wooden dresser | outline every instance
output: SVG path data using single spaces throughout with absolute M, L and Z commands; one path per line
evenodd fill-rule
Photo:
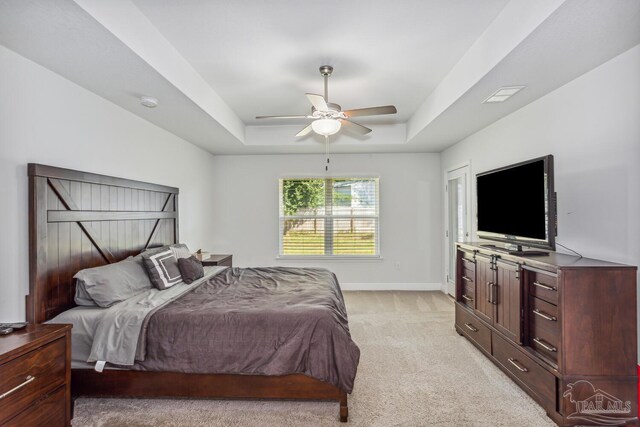
M 554 253 L 544 256 L 513 256 L 478 243 L 457 243 L 456 308 L 456 331 L 467 338 L 545 409 L 549 417 L 562 426 L 585 425 L 638 425 L 637 367 L 636 267 Z
M 23 329 L 0 338 L 0 426 L 42 426 L 53 427 L 70 425 L 71 412 L 70 403 L 70 359 L 71 355 L 70 336 L 71 325 L 29 325 Z

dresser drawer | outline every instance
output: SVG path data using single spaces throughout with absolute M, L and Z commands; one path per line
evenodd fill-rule
M 468 285 L 473 285 L 475 282 L 475 270 L 472 270 L 467 268 L 463 268 L 462 270 L 461 279 L 463 284 Z
M 0 424 L 6 422 L 8 418 L 22 411 L 30 406 L 44 395 L 57 388 L 65 382 L 66 362 L 66 342 L 63 337 L 44 346 L 6 363 L 0 366 L 0 395 L 5 395 L 0 401 L 1 410 L 0 415 Z
M 557 306 L 554 305 L 535 297 L 530 297 L 530 310 L 529 314 L 530 322 L 530 331 L 536 331 L 540 329 L 544 329 L 554 336 L 556 340 L 559 338 L 559 315 Z
M 475 292 L 469 287 L 465 287 L 462 294 L 461 298 L 461 302 L 471 309 L 475 308 Z
M 470 254 L 465 254 L 466 255 L 461 258 L 462 262 L 463 268 L 467 268 L 475 271 L 475 262 L 471 257 L 473 256 Z
M 52 427 L 63 426 L 66 424 L 66 408 L 65 387 L 61 386 L 43 400 L 34 405 L 8 421 L 6 424 L 2 424 L 2 427 L 46 426 Z
M 548 402 L 555 402 L 556 394 L 556 383 L 554 375 L 544 369 L 534 361 L 520 349 L 507 341 L 496 333 L 493 333 L 493 355 L 500 364 L 530 390 L 544 400 Z
M 489 353 L 491 352 L 491 332 L 488 327 L 484 325 L 481 321 L 474 316 L 470 314 L 463 308 L 456 304 L 456 324 L 464 334 L 466 336 Z
M 558 281 L 556 276 L 535 271 L 528 270 L 529 285 L 528 287 L 530 295 L 554 304 L 558 305 Z
M 530 345 L 535 351 L 548 359 L 557 366 L 558 356 L 558 349 L 560 348 L 559 337 L 558 335 L 553 333 L 547 329 L 540 327 L 538 322 L 533 327 L 530 336 Z

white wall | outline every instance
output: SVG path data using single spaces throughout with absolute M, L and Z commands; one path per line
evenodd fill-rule
M 28 292 L 28 196 L 27 163 L 34 162 L 180 187 L 180 238 L 192 247 L 205 247 L 211 240 L 213 226 L 209 214 L 213 204 L 211 186 L 213 156 L 30 61 L 0 46 L 0 196 L 3 202 L 0 211 L 0 269 L 2 276 L 0 283 L 0 322 L 24 320 L 25 296 Z
M 464 140 L 442 153 L 442 170 L 467 160 L 471 160 L 472 174 L 546 154 L 553 154 L 555 163 L 555 185 L 558 196 L 558 241 L 589 257 L 635 265 L 640 264 L 640 47 L 637 46 L 597 68 Z M 475 207 L 472 214 L 475 229 Z M 475 187 L 472 195 L 475 202 Z
M 382 260 L 376 261 L 311 260 L 297 261 L 277 259 L 278 251 L 278 179 L 287 176 L 324 176 L 325 156 L 319 155 L 217 156 L 214 163 L 216 207 L 212 216 L 215 226 L 215 237 L 209 249 L 219 252 L 233 253 L 234 265 L 243 266 L 321 266 L 334 270 L 344 289 L 421 289 L 441 287 L 442 267 L 440 243 L 441 217 L 440 193 L 441 181 L 439 154 L 343 154 L 331 155 L 330 176 L 347 176 L 351 174 L 380 176 L 380 235 Z

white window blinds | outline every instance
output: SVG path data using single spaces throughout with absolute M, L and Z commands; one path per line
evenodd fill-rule
M 279 255 L 342 256 L 379 256 L 379 215 L 378 178 L 286 178 L 280 180 L 279 209 L 279 233 Z

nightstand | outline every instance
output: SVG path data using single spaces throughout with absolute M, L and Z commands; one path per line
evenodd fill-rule
M 5 336 L 0 336 L 0 408 L 0 426 L 34 426 L 46 425 L 50 427 L 70 425 L 71 412 L 70 399 L 71 325 L 45 324 L 31 325 Z
M 232 255 L 228 254 L 212 254 L 207 257 L 207 254 L 203 260 L 197 253 L 196 257 L 202 262 L 203 266 L 227 266 L 232 267 Z

